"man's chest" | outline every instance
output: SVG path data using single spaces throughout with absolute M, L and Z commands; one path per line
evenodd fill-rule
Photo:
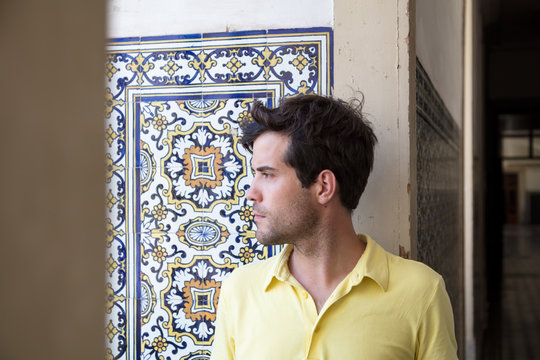
M 235 343 L 235 351 L 238 359 L 320 359 L 413 359 L 416 345 L 416 330 L 410 319 L 397 315 L 381 301 L 381 306 L 363 306 L 362 301 L 352 296 L 341 299 L 329 306 L 319 315 L 311 298 L 298 294 L 292 297 L 285 294 L 276 294 L 279 296 L 263 301 L 253 301 L 242 310 Z M 274 294 L 266 294 L 271 298 Z

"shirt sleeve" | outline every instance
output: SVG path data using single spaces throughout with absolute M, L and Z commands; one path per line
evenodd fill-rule
M 232 335 L 230 313 L 227 308 L 227 290 L 226 281 L 222 283 L 219 300 L 218 299 L 217 315 L 215 325 L 215 331 L 210 360 L 223 360 L 234 359 L 234 339 Z
M 426 359 L 431 359 L 452 360 L 457 359 L 457 346 L 455 337 L 453 313 L 450 301 L 446 291 L 443 279 L 439 277 L 433 294 L 428 304 L 420 325 L 418 335 L 417 359 L 421 360 Z

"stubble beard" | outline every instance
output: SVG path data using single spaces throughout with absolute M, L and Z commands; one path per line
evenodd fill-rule
M 259 242 L 264 245 L 271 245 L 296 244 L 303 239 L 308 238 L 314 234 L 320 222 L 319 215 L 309 200 L 307 195 L 300 196 L 290 202 L 287 209 L 277 209 L 270 213 L 266 212 L 261 206 L 254 205 L 254 211 L 265 215 L 265 220 L 264 228 L 257 228 L 256 237 Z

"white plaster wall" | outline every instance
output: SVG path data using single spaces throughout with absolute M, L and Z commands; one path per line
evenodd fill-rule
M 463 64 L 463 0 L 416 0 L 416 43 L 417 55 L 455 121 L 461 128 L 462 124 Z
M 410 121 L 414 119 L 414 101 L 411 90 L 414 85 L 410 78 L 410 58 L 414 59 L 414 50 L 410 48 L 410 31 L 409 2 L 404 0 L 392 1 L 362 0 L 364 1 L 335 1 L 334 66 L 334 94 L 344 100 L 363 92 L 365 103 L 364 110 L 372 122 L 379 142 L 376 148 L 374 169 L 365 192 L 360 201 L 359 208 L 353 213 L 356 231 L 368 233 L 388 250 L 398 254 L 401 245 L 406 252 L 411 250 L 411 219 L 411 210 L 416 213 L 410 199 L 416 199 L 416 195 L 409 192 L 416 186 L 410 186 L 411 178 L 411 154 Z
M 196 1 L 176 0 L 107 0 L 107 36 L 111 38 L 137 36 L 170 35 L 247 30 L 259 30 L 279 28 L 297 28 L 308 27 L 333 26 L 333 0 L 275 0 L 267 1 L 255 0 L 251 1 L 239 0 L 200 0 Z

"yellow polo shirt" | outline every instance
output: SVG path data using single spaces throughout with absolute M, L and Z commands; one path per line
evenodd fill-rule
M 366 250 L 351 273 L 338 285 L 318 314 L 312 298 L 289 272 L 287 262 L 293 247 L 287 244 L 281 254 L 265 261 L 248 265 L 237 269 L 224 281 L 220 295 L 211 360 L 234 359 L 242 360 L 265 359 L 285 360 L 316 359 L 365 359 L 369 360 L 386 359 L 457 359 L 452 309 L 443 281 L 440 275 L 421 263 L 401 258 L 387 252 L 369 237 L 365 235 L 358 236 L 367 243 Z

